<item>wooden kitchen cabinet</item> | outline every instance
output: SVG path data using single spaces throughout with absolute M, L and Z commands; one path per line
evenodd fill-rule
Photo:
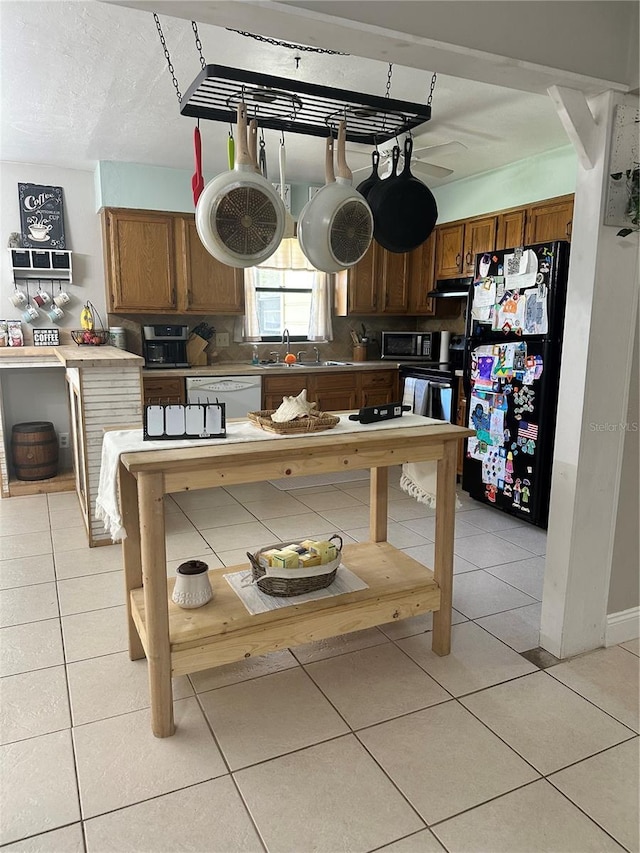
M 436 279 L 461 276 L 464 246 L 464 222 L 457 222 L 436 227 Z
M 285 395 L 290 396 L 297 396 L 303 388 L 308 388 L 307 399 L 312 400 L 309 391 L 307 381 L 307 374 L 291 370 L 287 375 L 271 375 L 263 376 L 262 384 L 263 410 L 274 410 L 278 408 L 282 402 Z
M 161 377 L 143 376 L 143 400 L 145 405 L 160 404 L 182 405 L 186 404 L 185 378 L 181 377 Z
M 495 247 L 497 223 L 497 216 L 487 216 L 444 225 L 436 227 L 436 279 L 442 279 L 473 275 L 476 254 L 481 252 L 492 251 Z
M 357 373 L 359 396 L 357 402 L 357 407 L 378 406 L 398 401 L 398 375 L 397 371 L 384 370 L 386 371 L 369 371 Z
M 227 266 L 215 260 L 204 247 L 198 235 L 193 217 L 183 216 L 177 220 L 180 249 L 178 256 L 181 262 L 179 269 L 179 288 L 183 297 L 183 310 L 187 312 L 229 314 L 242 314 L 244 309 L 244 271 Z
M 463 253 L 462 276 L 473 276 L 475 271 L 475 260 L 476 254 L 493 251 L 495 247 L 497 224 L 497 215 L 470 220 L 465 223 Z
M 108 312 L 117 312 L 174 313 L 178 309 L 175 219 L 171 214 L 148 211 L 117 209 L 105 209 L 102 218 Z
M 198 237 L 193 215 L 115 208 L 105 208 L 102 212 L 103 242 L 108 312 L 145 313 L 241 314 L 244 309 L 243 272 L 220 263 L 205 250 Z
M 358 407 L 357 380 L 357 374 L 352 372 L 337 371 L 333 373 L 324 373 L 310 376 L 308 383 L 308 399 L 315 400 L 320 411 L 337 411 L 354 409 Z
M 336 277 L 335 308 L 337 316 L 383 314 L 407 315 L 409 300 L 409 263 L 410 255 L 406 253 L 391 253 L 373 240 L 371 246 L 361 261 L 349 269 L 339 272 Z
M 436 312 L 436 300 L 426 295 L 434 288 L 435 269 L 436 234 L 434 230 L 426 242 L 411 252 L 408 257 L 409 266 L 408 273 L 409 279 L 408 314 L 414 316 L 433 316 Z
M 528 210 L 527 223 L 525 235 L 525 244 L 531 244 L 547 242 L 558 240 L 571 240 L 573 213 L 573 196 L 564 196 L 550 201 L 532 205 Z
M 495 249 L 497 250 L 521 246 L 524 245 L 527 214 L 527 208 L 522 208 L 506 212 L 498 216 L 497 231 Z
M 307 388 L 307 399 L 317 402 L 317 408 L 322 411 L 335 411 L 359 408 L 363 406 L 380 405 L 397 401 L 398 397 L 398 370 L 374 370 L 311 372 L 303 372 L 296 369 L 285 375 L 268 375 L 263 377 L 263 408 L 267 410 L 276 409 L 282 402 L 283 396 L 297 395 L 303 388 Z

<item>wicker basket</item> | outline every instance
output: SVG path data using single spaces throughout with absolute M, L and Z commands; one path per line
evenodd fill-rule
M 301 435 L 310 432 L 326 430 L 333 428 L 340 422 L 339 417 L 323 412 L 312 412 L 306 417 L 280 423 L 272 421 L 271 416 L 276 410 L 264 410 L 256 412 L 248 412 L 248 418 L 260 428 L 267 431 L 279 434 Z
M 337 534 L 333 534 L 328 541 L 338 540 L 338 558 L 326 564 L 308 569 L 291 569 L 267 567 L 260 564 L 260 554 L 264 551 L 274 548 L 281 548 L 292 542 L 281 542 L 266 546 L 254 554 L 246 552 L 251 565 L 253 580 L 261 591 L 271 596 L 286 597 L 299 595 L 325 588 L 334 581 L 342 556 L 343 539 Z

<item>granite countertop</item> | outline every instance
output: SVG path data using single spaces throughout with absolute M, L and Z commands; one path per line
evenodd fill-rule
M 145 362 L 142 358 L 134 354 L 109 345 L 93 346 L 64 345 L 56 347 L 52 346 L 42 347 L 27 346 L 19 347 L 6 347 L 0 348 L 0 367 L 23 367 L 56 366 L 89 368 L 94 367 L 114 366 L 118 367 L 135 366 L 141 367 Z
M 247 362 L 228 363 L 215 363 L 210 365 L 187 368 L 168 368 L 164 369 L 144 368 L 143 375 L 149 377 L 177 377 L 243 375 L 280 375 L 301 373 L 305 372 L 314 373 L 338 372 L 364 370 L 397 370 L 399 365 L 396 361 L 375 361 L 355 362 L 336 365 L 325 365 L 321 367 L 310 366 L 305 367 L 304 363 L 300 366 L 290 367 L 284 364 L 277 366 L 253 365 Z

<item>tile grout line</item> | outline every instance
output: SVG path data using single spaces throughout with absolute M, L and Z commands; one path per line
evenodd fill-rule
M 230 767 L 225 753 L 214 731 L 212 723 L 209 719 L 197 693 L 194 687 L 194 696 L 205 723 L 218 750 L 228 774 L 245 810 L 249 819 L 255 830 L 259 840 L 264 849 L 265 853 L 269 853 L 267 845 L 246 801 Z M 188 682 L 192 683 L 190 677 Z
M 57 581 L 56 560 L 55 550 L 53 556 L 54 573 L 56 576 L 56 581 L 55 586 L 59 617 L 59 625 L 62 647 L 65 684 L 68 707 L 69 721 L 69 739 L 71 746 L 76 787 L 76 796 L 83 848 L 86 853 L 87 849 L 86 838 L 83 821 L 83 811 L 80 790 L 80 783 L 78 769 L 78 762 L 75 739 L 73 732 L 74 728 L 74 723 L 67 665 L 66 648 L 62 626 L 62 620 L 59 593 Z M 51 523 L 49 499 L 47 494 L 47 505 L 50 523 Z

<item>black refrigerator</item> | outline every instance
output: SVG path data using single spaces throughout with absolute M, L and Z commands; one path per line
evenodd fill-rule
M 543 528 L 547 527 L 568 270 L 569 243 L 551 242 L 481 254 L 476 257 L 474 281 L 469 294 L 463 379 L 467 397 L 468 425 L 476 434 L 465 442 L 462 487 L 473 498 Z

